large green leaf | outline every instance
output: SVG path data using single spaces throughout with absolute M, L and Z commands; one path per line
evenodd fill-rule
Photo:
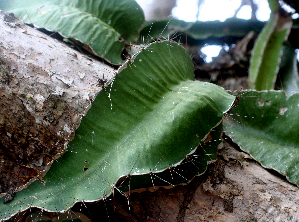
M 162 43 L 157 42 L 144 49 L 135 57 L 134 62 L 128 61 L 121 69 L 121 73 L 117 75 L 111 87 L 101 91 L 76 132 L 75 138 L 70 144 L 66 153 L 52 165 L 50 170 L 44 178 L 46 184 L 46 188 L 38 181 L 16 194 L 15 199 L 9 203 L 0 205 L 1 218 L 7 217 L 16 212 L 25 209 L 30 206 L 36 206 L 53 211 L 65 210 L 80 200 L 90 201 L 100 199 L 115 187 L 119 178 L 124 178 L 128 175 L 153 175 L 180 162 L 209 134 L 210 130 L 221 122 L 223 116 L 230 108 L 234 101 L 235 97 L 229 94 L 221 88 L 213 84 L 194 81 L 193 65 L 190 56 L 179 44 L 167 41 Z M 150 179 L 147 185 L 142 184 L 143 180 L 141 178 L 134 183 L 141 186 L 153 186 Z M 204 167 L 208 163 L 206 158 L 200 158 Z M 206 156 L 210 153 L 201 153 Z M 202 171 L 206 168 L 202 167 Z
M 115 64 L 120 64 L 124 62 L 121 58 L 121 54 L 126 42 L 135 41 L 138 35 L 139 29 L 144 21 L 144 17 L 141 7 L 133 0 L 47 0 L 12 0 L 0 2 L 0 9 L 14 13 L 22 21 L 29 23 L 33 23 L 36 27 L 45 28 L 51 31 L 56 31 L 60 33 L 64 36 L 82 42 L 86 49 L 98 55 Z
M 234 119 L 228 118 L 224 122 L 226 134 L 232 138 L 232 140 L 238 144 L 240 148 L 247 152 L 264 166 L 275 170 L 288 177 L 290 181 L 299 185 L 299 98 L 299 94 L 295 94 L 287 98 L 283 91 L 276 91 L 262 92 L 250 91 L 241 97 L 239 105 L 230 111 Z

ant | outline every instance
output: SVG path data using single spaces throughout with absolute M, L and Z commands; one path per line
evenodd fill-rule
M 106 84 L 108 81 L 108 79 L 105 79 L 104 75 L 103 73 L 103 78 L 102 79 L 100 78 L 97 80 L 98 84 L 97 82 L 97 87 L 105 88 Z

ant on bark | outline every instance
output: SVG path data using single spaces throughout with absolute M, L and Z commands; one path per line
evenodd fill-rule
M 97 85 L 98 87 L 105 88 L 106 84 L 108 81 L 108 79 L 105 79 L 104 75 L 103 73 L 103 78 L 102 79 L 100 78 L 96 81 L 98 82 Z

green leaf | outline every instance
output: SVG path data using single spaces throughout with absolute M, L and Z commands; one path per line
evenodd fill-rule
M 205 172 L 207 166 L 207 162 L 213 161 L 217 159 L 217 155 L 216 154 L 218 146 L 221 142 L 222 124 L 219 124 L 217 127 L 211 130 L 210 134 L 205 141 L 202 141 L 196 149 L 187 155 L 185 159 L 178 165 L 172 166 L 167 169 L 160 172 L 151 173 L 139 175 L 130 175 L 129 179 L 123 180 L 119 180 L 116 186 L 121 190 L 125 192 L 131 190 L 150 187 L 163 186 L 173 186 L 177 184 L 181 184 L 189 182 L 194 176 L 199 175 Z
M 274 85 L 276 80 L 276 76 L 278 72 L 283 47 L 283 43 L 287 38 L 290 32 L 292 25 L 292 20 L 290 15 L 281 15 L 279 10 L 275 13 L 271 13 L 269 21 L 260 34 L 254 46 L 253 53 L 251 58 L 251 62 L 249 70 L 250 88 L 258 90 L 267 90 L 274 89 Z
M 292 182 L 299 185 L 299 104 L 299 94 L 295 94 L 287 98 L 283 91 L 276 91 L 262 92 L 250 91 L 241 97 L 239 105 L 231 111 L 232 118 L 227 118 L 224 122 L 225 133 L 243 150 L 249 153 L 255 159 L 261 163 L 266 168 L 274 169 L 284 175 Z
M 212 128 L 218 125 L 222 120 L 223 115 L 229 110 L 236 98 L 221 88 L 213 84 L 194 81 L 193 64 L 189 54 L 178 44 L 167 41 L 162 43 L 158 42 L 150 45 L 134 58 L 134 63 L 128 61 L 121 69 L 121 73 L 117 75 L 111 87 L 101 91 L 76 132 L 75 138 L 70 144 L 67 152 L 53 164 L 44 179 L 46 183 L 46 189 L 41 183 L 37 181 L 15 195 L 14 200 L 6 204 L 0 203 L 1 218 L 5 218 L 18 211 L 24 210 L 30 206 L 36 206 L 53 211 L 60 211 L 69 208 L 76 202 L 81 200 L 92 201 L 100 199 L 114 189 L 119 189 L 116 182 L 127 178 L 131 175 L 140 175 L 144 174 L 153 176 L 167 168 L 180 162 L 191 152 L 196 148 L 200 141 L 206 138 Z M 207 163 L 206 157 L 208 153 L 204 153 L 205 158 L 200 158 L 205 167 Z M 144 186 L 140 178 L 137 185 Z M 146 186 L 153 186 L 150 179 Z
M 272 12 L 275 12 L 279 10 L 280 6 L 279 1 L 277 0 L 268 0 L 269 7 Z
M 285 45 L 283 49 L 283 53 L 279 71 L 277 80 L 276 81 L 276 89 L 280 89 L 285 91 L 285 93 L 289 96 L 293 94 L 294 93 L 299 93 L 299 81 L 297 63 L 297 54 L 295 50 L 289 45 Z
M 104 58 L 108 61 L 118 65 L 124 62 L 121 58 L 121 53 L 125 45 L 125 41 L 129 43 L 136 40 L 141 26 L 144 21 L 144 17 L 143 12 L 139 5 L 133 0 L 89 0 L 60 0 L 44 0 L 40 1 L 36 0 L 13 0 L 0 3 L 0 9 L 14 13 L 22 21 L 29 23 L 33 23 L 36 27 L 45 28 L 48 30 L 58 32 L 65 37 L 73 39 L 82 43 L 84 48 L 97 55 Z

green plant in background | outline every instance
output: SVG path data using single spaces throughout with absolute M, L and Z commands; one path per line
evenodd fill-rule
M 74 139 L 69 145 L 67 152 L 53 164 L 47 175 L 43 178 L 46 182 L 46 189 L 38 180 L 16 194 L 14 200 L 6 204 L 0 203 L 1 220 L 34 205 L 50 211 L 62 211 L 68 209 L 76 202 L 84 200 L 97 201 L 113 190 L 126 191 L 126 184 L 129 180 L 137 188 L 153 186 L 153 176 L 157 186 L 162 180 L 174 185 L 180 183 L 172 178 L 166 179 L 165 173 L 169 167 L 175 167 L 203 141 L 214 127 L 221 127 L 222 118 L 230 112 L 236 121 L 232 121 L 228 118 L 223 122 L 225 133 L 244 150 L 249 153 L 266 167 L 275 169 L 288 177 L 290 181 L 299 185 L 298 174 L 296 168 L 299 163 L 299 129 L 298 116 L 299 102 L 298 93 L 287 98 L 282 91 L 259 92 L 251 91 L 241 96 L 239 105 L 234 107 L 235 98 L 220 87 L 213 84 L 194 81 L 194 70 L 191 58 L 186 51 L 177 43 L 168 40 L 146 45 L 140 52 L 124 63 L 115 79 L 106 92 L 102 90 L 97 97 L 87 115 L 83 119 Z M 97 55 L 114 64 L 122 64 L 121 54 L 125 44 L 135 40 L 144 20 L 143 12 L 134 0 L 114 1 L 99 0 L 87 1 L 48 0 L 38 1 L 26 1 L 14 0 L 0 2 L 0 8 L 15 13 L 20 19 L 46 29 L 59 32 L 64 36 L 82 45 Z M 293 59 L 280 60 L 283 42 L 287 37 L 292 24 L 289 18 L 283 20 L 278 10 L 279 4 L 275 1 L 270 1 L 272 13 L 269 22 L 260 34 L 253 53 L 250 74 L 253 87 L 260 90 L 272 88 L 280 66 L 280 76 L 289 95 L 295 90 L 298 78 L 294 50 L 289 46 L 284 47 L 284 53 Z M 145 23 L 140 33 L 141 37 L 149 35 L 150 39 L 161 39 L 161 34 L 166 38 L 177 32 L 186 33 L 197 44 L 211 36 L 216 37 L 230 36 L 239 37 L 244 36 L 253 29 L 247 26 L 240 31 L 235 28 L 236 20 L 221 24 L 216 22 L 198 23 L 194 24 L 176 20 Z M 196 174 L 204 173 L 208 161 L 216 158 L 217 142 L 205 153 L 200 146 L 197 150 L 200 154 L 196 166 Z M 229 32 L 219 32 L 218 25 Z M 208 26 L 217 28 L 209 31 Z M 220 139 L 219 133 L 213 138 Z M 185 177 L 191 179 L 195 174 Z M 256 31 L 262 30 L 260 26 Z M 289 73 L 286 78 L 284 73 Z
M 143 25 L 140 32 L 140 41 L 147 40 L 153 41 L 155 39 L 166 39 L 170 37 L 177 41 L 187 41 L 189 45 L 193 45 L 202 46 L 209 43 L 218 44 L 222 45 L 224 41 L 227 44 L 235 44 L 237 39 L 241 39 L 245 36 L 251 31 L 260 32 L 264 26 L 264 22 L 232 18 L 227 19 L 225 22 L 215 21 L 202 22 L 202 21 L 191 22 L 187 22 L 173 18 L 161 20 L 156 20 L 146 21 Z M 209 39 L 213 38 L 213 40 Z
M 286 13 L 280 6 L 278 0 L 268 0 L 271 11 L 270 18 L 268 22 L 258 37 L 253 50 L 249 72 L 250 84 L 250 88 L 258 90 L 267 90 L 274 89 L 277 74 L 278 74 L 281 57 L 283 50 L 283 42 L 287 39 L 289 34 L 292 27 L 292 21 L 291 14 Z
M 283 53 L 280 64 L 279 71 L 277 75 L 277 80 L 275 84 L 275 89 L 280 89 L 282 90 L 289 96 L 296 92 L 297 94 L 299 91 L 299 80 L 298 76 L 297 59 L 297 54 L 295 50 L 288 44 L 285 44 L 283 48 Z

